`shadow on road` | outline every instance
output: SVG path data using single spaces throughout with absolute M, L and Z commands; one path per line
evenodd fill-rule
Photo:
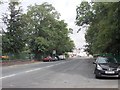
M 74 60 L 71 60 L 71 61 L 58 66 L 56 67 L 58 68 L 54 67 L 53 67 L 49 69 L 57 73 L 62 73 L 72 75 L 78 75 L 86 78 L 93 79 L 94 79 L 94 74 L 93 73 L 94 69 L 94 65 L 92 64 L 93 60 L 91 59 L 78 59 Z
M 99 78 L 99 80 L 120 80 L 120 78 L 116 77 L 103 77 Z
M 73 75 L 78 75 L 87 79 L 96 79 L 93 72 L 94 70 L 93 59 L 87 59 L 89 58 L 85 59 L 77 59 L 73 61 L 68 62 L 58 66 L 56 67 L 58 68 L 54 67 L 50 68 L 50 70 L 54 71 L 56 73 L 61 73 L 70 75 L 75 76 Z M 111 78 L 107 77 L 109 78 L 100 78 L 100 80 L 118 80 L 118 78 Z

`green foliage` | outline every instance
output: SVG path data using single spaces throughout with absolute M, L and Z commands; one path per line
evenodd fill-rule
M 22 10 L 20 6 L 19 8 L 19 2 L 9 2 L 9 6 L 8 11 L 9 9 L 10 14 L 8 14 L 6 13 L 3 18 L 3 20 L 7 27 L 7 29 L 6 27 L 7 31 L 5 30 L 2 36 L 3 37 L 2 40 L 2 47 L 3 53 L 18 53 L 22 51 L 25 45 L 24 36 L 24 31 L 22 27 L 24 26 L 23 20 L 21 16 L 22 12 L 21 14 Z M 16 9 L 16 6 L 18 6 L 18 9 Z
M 87 3 L 83 2 L 78 8 L 77 6 L 77 14 L 76 23 L 78 26 L 89 25 L 88 29 L 85 36 L 87 44 L 86 47 L 86 51 L 91 54 L 100 53 L 116 53 L 114 54 L 120 53 L 120 22 L 119 13 L 120 15 L 120 3 Z
M 36 54 L 37 57 L 39 55 L 37 54 L 46 55 L 52 54 L 53 50 L 56 50 L 57 52 L 57 54 L 63 53 L 69 51 L 71 51 L 73 49 L 74 45 L 73 43 L 68 36 L 69 30 L 67 29 L 67 25 L 63 20 L 59 20 L 59 17 L 60 15 L 51 4 L 46 3 L 42 3 L 44 4 L 31 6 L 28 7 L 28 11 L 27 13 L 23 15 L 23 17 L 26 22 L 26 26 L 24 27 L 26 30 L 25 34 L 29 37 L 26 38 L 28 38 L 27 42 L 30 49 L 32 53 Z
M 79 5 L 76 10 L 77 14 L 76 19 L 76 24 L 79 26 L 83 26 L 85 24 L 90 24 L 91 21 L 93 17 L 92 8 L 91 10 L 91 5 L 87 2 L 82 2 L 79 8 Z
M 20 59 L 20 58 L 22 54 L 19 54 L 26 51 L 29 54 L 34 54 L 34 58 L 37 59 L 39 59 L 43 57 L 41 56 L 51 55 L 53 52 L 53 50 L 56 50 L 57 54 L 61 54 L 65 52 L 71 51 L 74 47 L 74 45 L 73 40 L 72 42 L 69 36 L 68 38 L 69 31 L 67 27 L 67 24 L 63 21 L 65 20 L 59 20 L 60 15 L 51 4 L 45 3 L 44 3 L 40 5 L 35 4 L 34 6 L 29 6 L 27 12 L 28 13 L 23 14 L 21 13 L 22 11 L 21 7 L 19 7 L 20 2 L 11 2 L 10 1 L 8 11 L 9 9 L 10 14 L 5 14 L 3 18 L 3 20 L 7 27 L 7 31 L 4 31 L 2 36 L 3 42 L 2 40 L 3 46 L 2 44 L 3 54 L 9 55 L 11 57 Z M 19 8 L 16 8 L 17 7 Z

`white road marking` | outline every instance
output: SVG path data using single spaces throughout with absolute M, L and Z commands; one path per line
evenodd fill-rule
M 59 63 L 57 64 L 56 64 L 48 66 L 41 68 L 37 68 L 32 70 L 26 71 L 25 72 L 27 73 L 40 70 L 43 69 L 55 66 L 63 63 Z
M 1 77 L 0 78 L 1 79 L 2 79 L 15 76 L 17 74 L 12 74 L 7 76 Z
M 31 72 L 36 71 L 47 68 L 51 67 L 62 64 L 67 63 L 69 61 L 65 62 L 64 62 L 52 65 L 40 68 L 38 68 L 31 70 L 26 71 L 18 73 L 5 76 L 1 77 L 0 76 L 0 80 L 3 79 L 11 77 L 22 74 Z
M 27 73 L 35 71 L 42 69 L 43 68 L 37 68 L 32 70 L 26 71 L 24 72 Z

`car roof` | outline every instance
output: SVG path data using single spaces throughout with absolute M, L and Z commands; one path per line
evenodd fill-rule
M 112 58 L 117 62 L 116 58 L 108 56 L 99 56 L 99 58 L 98 56 L 96 60 L 100 59 L 101 58 L 108 58 L 108 59 Z
M 98 56 L 98 58 L 113 58 L 115 57 L 107 56 Z

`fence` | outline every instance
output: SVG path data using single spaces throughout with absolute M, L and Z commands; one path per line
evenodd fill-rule
M 19 60 L 20 61 L 33 60 L 34 56 L 35 55 L 30 53 L 24 52 L 17 54 L 13 54 L 11 53 L 2 55 L 2 61 L 10 61 L 17 60 L 15 61 Z
M 120 53 L 118 54 L 104 53 L 106 54 L 103 53 L 101 54 L 95 54 L 94 57 L 101 56 L 108 56 L 116 58 L 117 61 L 120 62 Z
M 120 61 L 120 54 L 118 55 L 114 55 L 114 56 L 119 63 Z

